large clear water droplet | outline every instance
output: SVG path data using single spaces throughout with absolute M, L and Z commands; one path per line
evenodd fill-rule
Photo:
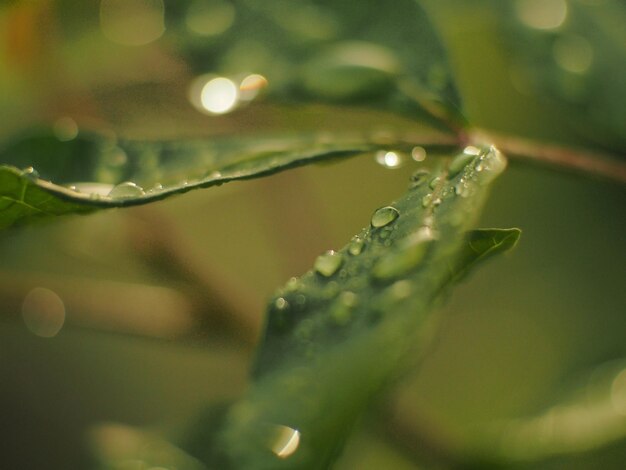
M 372 216 L 371 221 L 372 227 L 377 228 L 383 227 L 391 223 L 397 219 L 400 215 L 397 209 L 391 206 L 386 206 L 376 210 Z
M 91 182 L 81 182 L 79 183 L 72 183 L 69 187 L 75 191 L 92 195 L 101 196 L 108 196 L 114 188 L 114 185 L 105 183 Z
M 343 259 L 342 255 L 330 249 L 329 251 L 319 256 L 316 260 L 314 264 L 314 269 L 320 274 L 325 277 L 329 277 L 336 273 L 342 264 L 343 263 Z
M 142 187 L 139 186 L 132 182 L 124 182 L 115 186 L 108 194 L 108 196 L 115 199 L 119 199 L 139 197 L 144 195 L 145 193 Z
M 270 438 L 270 447 L 272 452 L 278 457 L 282 459 L 286 459 L 297 451 L 300 441 L 300 432 L 293 428 L 281 425 L 275 425 Z

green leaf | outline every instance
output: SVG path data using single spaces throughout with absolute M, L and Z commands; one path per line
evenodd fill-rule
M 0 133 L 0 174 L 12 184 L 0 188 L 0 228 L 47 216 L 147 203 L 196 188 L 259 176 L 320 160 L 348 156 L 380 148 L 409 152 L 412 145 L 449 144 L 457 140 L 450 128 L 457 117 L 459 101 L 442 44 L 421 7 L 414 0 L 400 0 L 391 8 L 381 8 L 377 2 L 369 0 L 355 8 L 352 1 L 243 0 L 236 2 L 172 2 L 165 10 L 166 31 L 154 47 L 171 60 L 161 61 L 172 70 L 164 71 L 165 82 L 145 75 L 145 57 L 132 48 L 121 48 L 92 20 L 99 17 L 98 4 L 70 6 L 60 0 L 53 17 L 61 26 L 57 40 L 64 44 L 63 82 L 80 83 L 100 114 L 95 119 L 107 125 L 108 137 L 89 134 L 82 129 L 81 115 L 58 118 L 52 129 L 37 135 L 15 135 L 8 141 Z M 106 57 L 107 69 L 84 67 L 84 56 Z M 167 142 L 144 141 L 146 135 L 175 139 Z M 424 122 L 444 130 L 423 132 Z M 187 73 L 172 65 L 175 59 L 185 63 Z M 65 116 L 62 105 L 54 115 Z M 212 99 L 219 101 L 219 109 L 212 107 Z M 200 139 L 188 139 L 189 135 L 207 136 Z M 19 172 L 32 166 L 37 172 Z M 33 108 L 31 115 L 45 114 Z M 55 95 L 54 103 L 64 102 Z M 93 115 L 84 121 L 94 122 Z
M 473 230 L 467 233 L 465 239 L 465 243 L 455 265 L 452 269 L 454 273 L 454 279 L 458 281 L 468 274 L 470 270 L 474 268 L 476 264 L 480 263 L 496 255 L 512 249 L 518 241 L 521 235 L 521 230 L 516 228 L 504 229 L 498 229 L 490 228 Z
M 227 182 L 264 176 L 279 171 L 315 162 L 350 156 L 386 147 L 362 136 L 350 137 L 335 136 L 329 143 L 320 140 L 319 136 L 298 134 L 288 137 L 267 137 L 206 140 L 191 140 L 183 142 L 156 142 L 118 141 L 91 134 L 84 134 L 70 141 L 60 141 L 53 135 L 43 132 L 27 138 L 20 138 L 0 150 L 0 160 L 12 165 L 0 165 L 0 228 L 26 223 L 34 219 L 70 213 L 83 213 L 103 208 L 122 207 L 148 203 L 197 188 L 217 186 Z M 398 150 L 409 151 L 414 144 L 404 140 L 395 146 Z
M 505 161 L 493 147 L 474 157 L 457 175 L 451 177 L 445 168 L 440 168 L 424 179 L 423 169 L 415 178 L 408 193 L 392 205 L 376 210 L 368 226 L 340 251 L 322 254 L 314 263 L 314 269 L 300 278 L 290 280 L 269 304 L 266 328 L 254 370 L 255 381 L 248 395 L 233 407 L 226 418 L 224 428 L 213 446 L 221 455 L 219 461 L 229 460 L 234 468 L 266 469 L 293 468 L 327 468 L 339 453 L 356 419 L 387 384 L 414 361 L 424 344 L 432 317 L 428 313 L 457 275 L 448 266 L 455 265 L 464 270 L 463 260 L 469 264 L 510 244 L 509 237 L 493 231 L 489 238 L 472 236 L 478 247 L 478 255 L 466 256 L 464 234 L 474 222 L 491 182 L 504 169 Z

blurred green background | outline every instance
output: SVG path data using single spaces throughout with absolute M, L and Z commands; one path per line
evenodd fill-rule
M 277 286 L 309 269 L 318 253 L 344 245 L 368 220 L 373 210 L 401 195 L 418 163 L 409 161 L 397 169 L 382 168 L 370 154 L 332 164 L 306 167 L 262 179 L 187 194 L 151 206 L 65 218 L 0 234 L 0 364 L 1 468 L 90 468 L 94 443 L 114 454 L 130 446 L 124 430 L 105 423 L 120 423 L 154 431 L 177 439 L 205 407 L 235 398 L 245 390 L 247 370 L 263 320 L 264 303 Z M 624 230 L 626 191 L 616 184 L 514 163 L 495 186 L 480 226 L 521 227 L 524 236 L 515 251 L 481 269 L 456 289 L 446 305 L 442 329 L 419 370 L 397 385 L 379 408 L 367 416 L 351 441 L 337 468 L 442 468 L 439 453 L 480 447 L 477 428 L 541 412 L 566 392 L 569 385 L 604 362 L 626 358 L 626 314 Z M 82 127 L 134 136 L 167 137 L 214 133 L 213 117 L 201 114 L 187 103 L 185 85 L 195 72 L 181 55 L 192 33 L 166 25 L 169 36 L 140 45 L 118 45 L 108 40 L 92 11 L 99 2 L 18 1 L 0 3 L 0 110 L 2 117 L 0 142 L 33 125 L 49 125 L 69 116 Z M 584 123 L 572 116 L 584 100 L 566 101 L 544 89 L 528 94 L 516 84 L 515 67 L 528 39 L 510 39 L 504 12 L 491 2 L 445 1 L 424 1 L 447 46 L 469 119 L 478 126 L 545 140 L 607 148 L 624 154 L 619 122 L 601 139 L 589 130 L 602 122 Z M 37 287 L 50 290 L 64 302 L 65 325 L 49 339 L 24 318 L 25 300 Z M 626 461 L 626 440 L 622 439 L 602 452 L 581 453 L 525 464 L 520 468 L 621 469 Z M 206 2 L 214 7 L 215 31 L 228 26 L 229 2 Z M 573 9 L 611 7 L 614 2 L 564 2 Z M 225 133 L 250 125 L 235 119 L 224 124 Z M 294 125 L 277 116 L 266 117 L 271 126 Z M 162 32 L 149 21 L 144 34 Z M 150 9 L 161 2 L 134 2 Z M 623 94 L 613 98 L 625 108 Z M 63 11 L 62 22 L 51 11 Z

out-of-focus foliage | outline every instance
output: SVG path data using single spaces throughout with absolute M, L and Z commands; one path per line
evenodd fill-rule
M 0 2 L 0 95 L 2 163 L 11 164 L 0 171 L 0 227 L 40 217 L 43 211 L 74 212 L 146 202 L 189 189 L 364 151 L 332 168 L 314 166 L 242 185 L 234 184 L 139 208 L 5 231 L 0 236 L 0 375 L 6 378 L 0 392 L 8 432 L 0 441 L 4 464 L 13 467 L 90 468 L 94 456 L 108 469 L 158 465 L 198 469 L 215 442 L 225 443 L 231 460 L 245 460 L 262 447 L 259 462 L 294 464 L 310 458 L 311 428 L 285 416 L 302 404 L 321 407 L 319 427 L 361 414 L 338 403 L 359 397 L 370 413 L 352 429 L 340 428 L 332 446 L 317 440 L 317 449 L 346 446 L 336 468 L 452 468 L 501 466 L 520 468 L 622 469 L 624 460 L 623 362 L 596 373 L 577 395 L 566 378 L 615 357 L 624 357 L 623 223 L 623 189 L 515 165 L 497 181 L 479 226 L 522 226 L 526 240 L 505 263 L 494 263 L 455 289 L 443 323 L 418 369 L 376 405 L 369 400 L 375 391 L 336 386 L 389 370 L 384 346 L 349 356 L 354 313 L 383 305 L 377 294 L 403 295 L 404 284 L 380 282 L 386 273 L 412 276 L 411 266 L 421 260 L 430 271 L 441 273 L 444 267 L 428 264 L 434 248 L 402 251 L 398 231 L 386 238 L 399 243 L 384 248 L 383 229 L 368 229 L 381 258 L 370 266 L 342 263 L 339 270 L 357 266 L 357 276 L 326 280 L 314 271 L 297 281 L 322 308 L 278 334 L 275 321 L 299 303 L 284 289 L 270 302 L 271 319 L 257 370 L 259 379 L 245 396 L 244 374 L 250 357 L 242 357 L 260 331 L 262 302 L 276 285 L 310 267 L 317 253 L 346 241 L 378 205 L 393 199 L 415 169 L 416 193 L 442 181 L 424 177 L 426 167 L 437 174 L 440 147 L 464 141 L 459 94 L 472 125 L 545 140 L 624 153 L 623 3 L 618 0 L 438 0 L 381 2 L 282 1 L 41 0 Z M 449 275 L 464 279 L 464 267 L 514 245 L 519 232 L 489 229 L 459 235 L 475 224 L 459 229 Z M 239 401 L 237 405 L 189 428 L 204 407 Z M 340 293 L 343 283 L 372 301 L 352 306 L 354 297 Z M 307 372 L 293 367 L 313 354 L 320 366 Z M 241 424 L 252 418 L 246 403 L 265 421 L 251 430 Z M 329 273 L 338 258 L 324 255 L 315 266 Z M 123 184 L 121 198 L 106 199 L 112 187 L 130 180 L 143 188 Z M 354 329 L 364 339 L 385 321 Z M 364 288 L 349 283 L 368 276 L 379 279 Z M 337 380 L 321 381 L 325 366 L 333 368 Z M 145 433 L 102 421 L 150 427 Z M 415 211 L 436 201 L 420 194 Z M 296 390 L 294 403 L 276 401 Z M 247 433 L 253 437 L 249 448 L 238 441 Z M 137 337 L 168 338 L 172 343 L 141 340 Z M 83 183 L 92 183 L 88 192 L 76 193 Z M 436 28 L 421 14 L 426 6 Z M 315 396 L 308 384 L 328 392 Z M 357 369 L 342 361 L 356 357 Z M 94 447 L 80 446 L 88 436 Z M 405 298 L 404 307 L 421 300 Z

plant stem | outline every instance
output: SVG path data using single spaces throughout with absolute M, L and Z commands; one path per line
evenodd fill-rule
M 571 171 L 580 174 L 597 177 L 619 183 L 626 184 L 626 157 L 618 155 L 546 143 L 492 132 L 486 130 L 478 129 L 471 132 L 471 141 L 483 144 L 493 144 L 514 161 L 538 164 Z

